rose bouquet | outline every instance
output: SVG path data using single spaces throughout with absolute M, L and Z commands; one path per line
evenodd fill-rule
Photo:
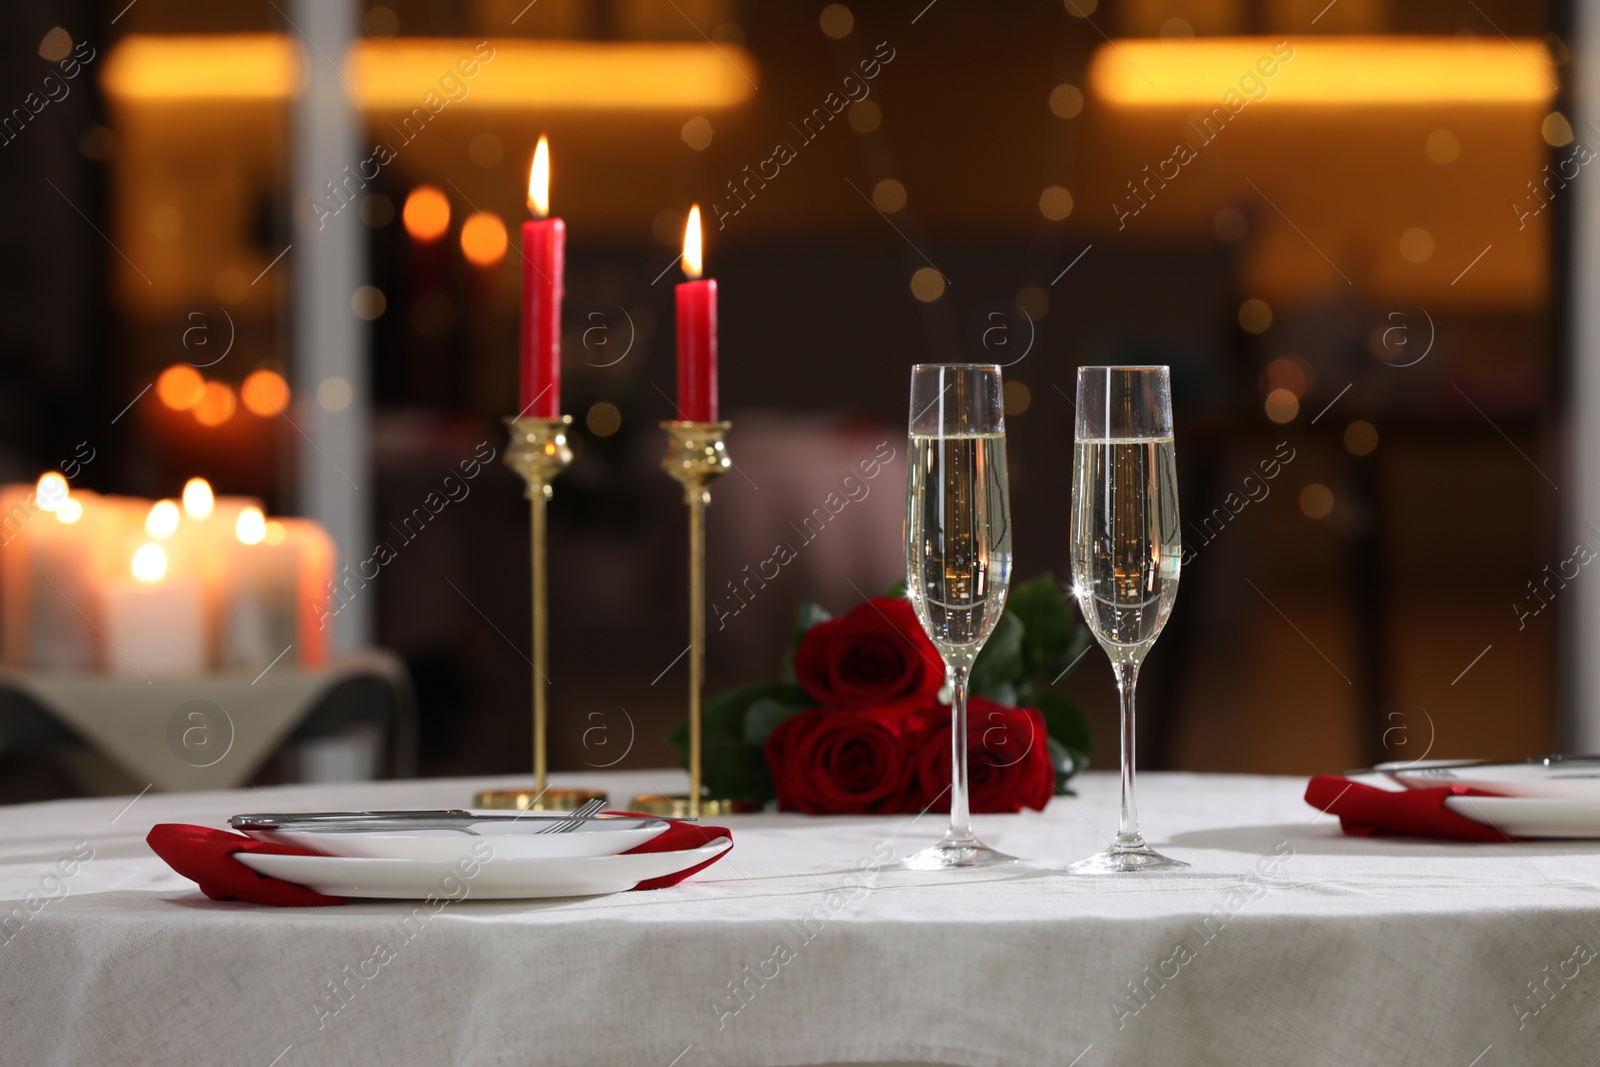
M 814 603 L 801 606 L 792 644 L 776 682 L 748 685 L 708 699 L 703 710 L 703 776 L 713 795 L 776 800 L 780 809 L 814 814 L 946 811 L 951 770 L 951 712 L 940 699 L 946 683 L 943 662 L 898 588 L 835 619 Z M 1039 809 L 1087 762 L 1093 748 L 1087 722 L 1071 700 L 1052 689 L 1083 651 L 1090 639 L 1048 576 L 1012 588 L 1005 611 L 972 668 L 967 737 L 972 811 L 986 813 Z M 686 724 L 671 735 L 681 751 L 687 748 Z

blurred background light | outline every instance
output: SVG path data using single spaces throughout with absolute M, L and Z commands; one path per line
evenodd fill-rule
M 1514 104 L 1547 102 L 1555 95 L 1554 64 L 1542 41 L 1479 38 L 1367 37 L 1310 37 L 1296 35 L 1288 46 L 1291 58 L 1285 64 L 1280 38 L 1200 38 L 1183 43 L 1130 39 L 1111 41 L 1097 48 L 1089 67 L 1090 83 L 1097 97 L 1116 107 L 1222 107 L 1226 93 L 1250 93 L 1276 107 L 1411 106 L 1446 104 Z M 1255 65 L 1265 58 L 1275 73 L 1264 79 Z M 1249 77 L 1265 91 L 1239 84 L 1241 77 Z
M 483 267 L 493 266 L 503 260 L 507 251 L 508 239 L 505 226 L 500 217 L 491 213 L 479 212 L 468 217 L 463 225 L 460 238 L 461 250 L 466 259 L 476 266 Z
M 499 109 L 538 107 L 588 110 L 726 108 L 740 104 L 754 91 L 756 64 L 744 49 L 727 44 L 660 42 L 578 42 L 495 39 L 490 44 L 494 76 L 471 82 L 471 91 L 454 103 L 456 107 Z M 285 34 L 131 36 L 117 42 L 104 62 L 103 85 L 110 96 L 129 101 L 168 102 L 191 100 L 287 100 L 302 78 L 299 43 Z M 364 109 L 409 111 L 422 103 L 418 86 L 429 86 L 466 56 L 473 57 L 480 40 L 431 38 L 394 38 L 359 40 L 344 61 L 355 102 Z
M 407 233 L 416 241 L 431 242 L 441 237 L 448 231 L 451 215 L 450 203 L 444 193 L 435 186 L 425 184 L 414 187 L 406 197 L 402 211 L 402 219 Z

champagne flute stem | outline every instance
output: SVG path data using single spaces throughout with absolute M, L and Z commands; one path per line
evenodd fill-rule
M 1143 848 L 1144 843 L 1140 834 L 1135 787 L 1135 691 L 1139 664 L 1122 664 L 1115 669 L 1120 707 L 1121 808 L 1119 831 L 1116 844 L 1118 848 Z
M 952 771 L 950 805 L 950 822 L 946 842 L 968 844 L 976 841 L 970 822 L 967 746 L 968 689 L 971 666 L 965 662 L 948 665 L 948 679 L 951 690 L 952 724 Z

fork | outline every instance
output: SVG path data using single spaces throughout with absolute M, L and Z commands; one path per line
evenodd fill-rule
M 605 798 L 593 798 L 567 816 L 554 821 L 550 825 L 540 829 L 538 834 L 565 833 L 574 830 L 606 806 Z

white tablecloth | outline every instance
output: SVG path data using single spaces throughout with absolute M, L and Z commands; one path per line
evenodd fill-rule
M 1151 841 L 1195 866 L 1179 875 L 1086 878 L 1040 867 L 933 875 L 878 869 L 936 835 L 942 819 L 762 816 L 731 819 L 737 846 L 724 861 L 677 888 L 591 899 L 450 904 L 407 937 L 397 932 L 402 902 L 288 910 L 209 901 L 149 853 L 142 838 L 156 821 L 219 824 L 241 810 L 464 806 L 480 782 L 439 780 L 64 802 L 0 808 L 0 900 L 0 997 L 0 1063 L 46 1065 L 528 1064 L 665 1067 L 871 1063 L 1109 1065 L 1595 1065 L 1600 1054 L 1600 843 L 1467 845 L 1350 838 L 1302 802 L 1302 779 L 1147 774 L 1140 797 Z M 1096 850 L 1116 824 L 1115 776 L 1085 776 L 1077 800 L 1057 799 L 1044 814 L 978 818 L 980 833 L 1003 850 L 1062 864 Z M 603 784 L 619 804 L 634 792 L 682 788 L 681 776 L 665 771 L 568 777 L 556 784 Z M 383 942 L 394 956 L 367 980 L 355 972 Z

